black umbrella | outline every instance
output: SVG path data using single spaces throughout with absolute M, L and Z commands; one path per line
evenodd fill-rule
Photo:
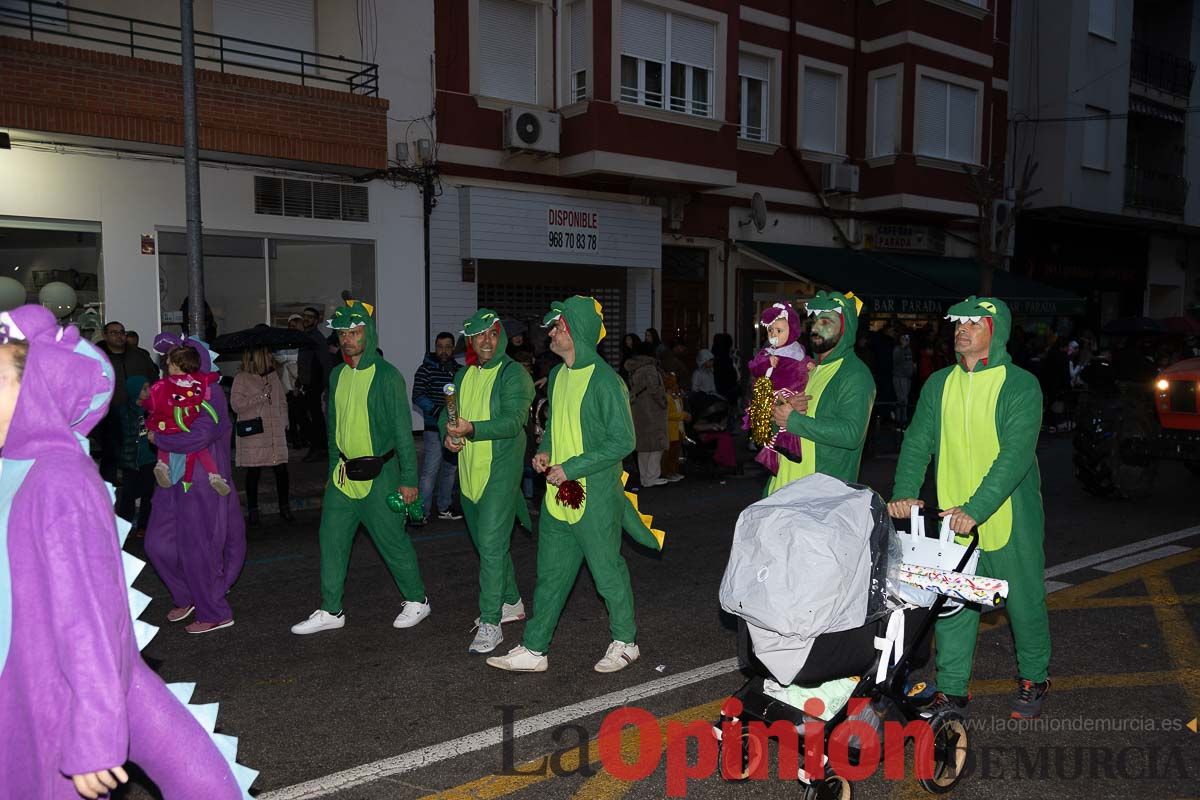
M 210 344 L 211 348 L 220 354 L 217 360 L 231 360 L 238 357 L 245 351 L 265 347 L 273 351 L 306 347 L 312 347 L 313 343 L 306 333 L 286 328 L 278 328 L 261 324 L 255 327 L 219 336 Z
M 1112 320 L 1103 326 L 1102 332 L 1111 335 L 1151 335 L 1164 333 L 1163 328 L 1156 320 L 1145 317 L 1127 317 Z

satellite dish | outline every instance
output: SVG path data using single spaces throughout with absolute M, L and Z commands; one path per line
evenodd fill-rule
M 516 124 L 516 132 L 519 139 L 524 143 L 528 145 L 533 145 L 538 141 L 541 135 L 541 123 L 535 114 L 524 112 L 517 117 Z
M 761 193 L 755 192 L 752 198 L 751 205 L 751 220 L 756 230 L 761 233 L 766 226 L 767 218 L 767 210 L 765 201 Z

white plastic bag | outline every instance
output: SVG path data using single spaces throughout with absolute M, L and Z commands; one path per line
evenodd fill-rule
M 915 504 L 911 510 L 910 533 L 896 532 L 900 541 L 903 563 L 950 571 L 957 571 L 975 574 L 979 558 L 979 549 L 975 550 L 966 564 L 960 568 L 960 563 L 968 548 L 956 542 L 947 517 L 942 519 L 938 538 L 926 537 L 924 519 L 920 514 L 920 510 Z M 903 600 L 925 607 L 931 606 L 936 594 L 898 581 L 891 587 Z M 956 601 L 948 600 L 942 615 L 956 612 L 962 605 Z

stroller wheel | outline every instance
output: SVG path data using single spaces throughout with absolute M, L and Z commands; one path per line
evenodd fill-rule
M 851 800 L 852 792 L 852 787 L 849 781 L 841 776 L 829 774 L 822 780 L 805 786 L 803 800 Z
M 724 750 L 728 743 L 718 737 L 718 766 L 722 779 L 732 782 L 740 782 L 749 779 L 752 774 L 765 774 L 764 761 L 766 757 L 763 740 L 759 737 L 750 737 L 747 725 L 741 725 L 740 730 L 740 757 L 728 756 L 733 762 L 727 765 Z
M 968 733 L 962 717 L 952 710 L 939 714 L 930 720 L 933 739 L 933 763 L 931 778 L 918 778 L 919 785 L 929 793 L 942 794 L 951 791 L 957 784 L 961 778 L 966 765 L 968 753 Z M 918 776 L 921 774 L 921 765 L 917 765 Z

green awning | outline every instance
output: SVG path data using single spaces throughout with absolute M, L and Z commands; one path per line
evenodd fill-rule
M 864 300 L 865 310 L 876 313 L 944 314 L 949 307 L 969 295 L 978 294 L 980 265 L 973 259 L 770 243 L 739 241 L 736 246 L 826 288 L 853 292 Z M 1005 271 L 996 271 L 993 278 L 993 295 L 1006 301 L 1015 316 L 1073 316 L 1085 313 L 1085 300 L 1069 292 Z

